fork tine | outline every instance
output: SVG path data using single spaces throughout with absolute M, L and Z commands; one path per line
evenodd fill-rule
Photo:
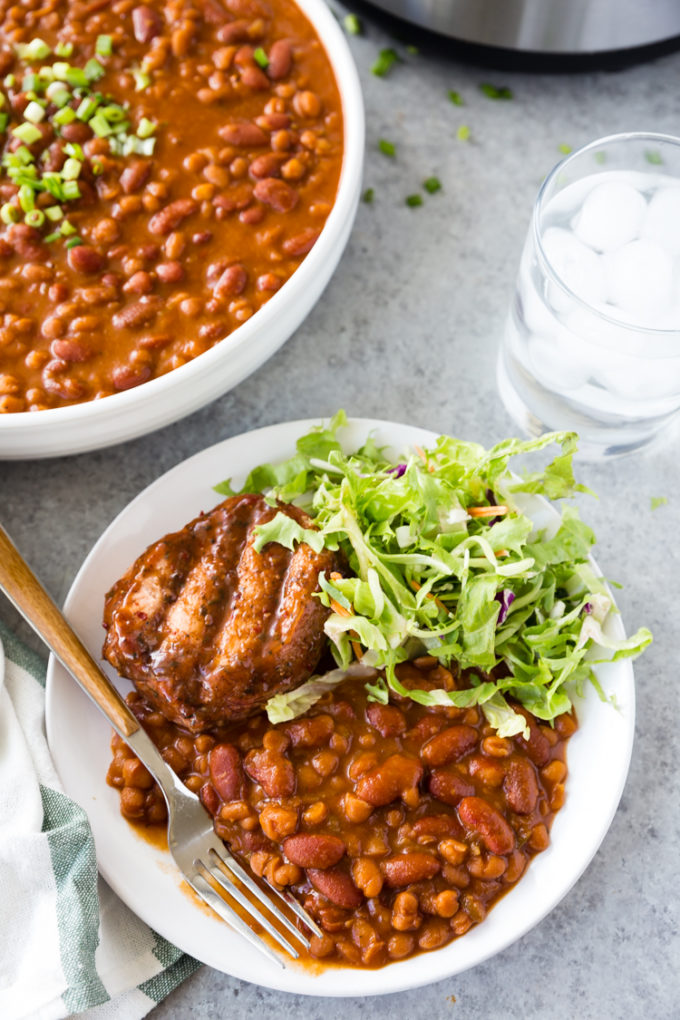
M 265 882 L 270 889 L 281 897 L 289 908 L 312 932 L 320 938 L 324 938 L 324 933 L 309 914 L 289 891 L 276 889 L 268 880 L 264 879 Z
M 187 875 L 183 877 L 202 900 L 206 902 L 216 913 L 253 946 L 266 956 L 270 960 L 285 969 L 285 963 L 262 939 L 258 937 L 229 905 L 212 887 L 199 872 L 192 878 Z
M 307 951 L 309 947 L 309 940 L 305 934 L 297 928 L 293 922 L 282 913 L 271 899 L 241 866 L 238 862 L 234 860 L 226 849 L 217 852 L 213 847 L 210 852 L 213 856 L 218 867 L 227 877 L 228 885 L 213 871 L 213 876 L 229 891 L 234 887 L 230 875 L 236 876 L 246 887 L 256 899 L 260 901 L 284 928 L 301 941 Z M 274 885 L 269 886 L 280 898 L 280 892 Z

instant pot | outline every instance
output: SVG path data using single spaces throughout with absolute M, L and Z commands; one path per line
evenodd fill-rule
M 585 55 L 645 47 L 680 37 L 680 0 L 370 0 L 371 4 L 391 14 L 429 30 L 464 42 L 522 52 Z

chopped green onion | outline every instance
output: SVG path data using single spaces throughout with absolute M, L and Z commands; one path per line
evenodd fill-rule
M 393 48 L 388 48 L 380 51 L 378 57 L 371 68 L 372 73 L 377 76 L 382 77 L 388 73 L 394 64 L 400 61 L 400 57 Z
M 58 205 L 52 205 L 54 206 L 49 206 L 44 210 L 46 216 L 49 220 L 53 222 L 57 222 L 63 219 L 64 214 L 62 208 Z
M 28 122 L 24 122 L 12 130 L 12 135 L 19 139 L 27 145 L 31 145 L 42 137 L 42 132 L 35 125 Z
M 127 111 L 121 106 L 117 104 L 110 104 L 100 107 L 100 111 L 110 124 L 123 122 L 127 117 Z
M 9 202 L 5 202 L 0 209 L 0 218 L 2 222 L 8 225 L 18 222 L 20 215 L 19 211 L 16 206 Z
M 42 66 L 37 73 L 41 81 L 50 83 L 54 82 L 54 73 L 51 66 Z
M 132 70 L 132 74 L 135 82 L 135 91 L 142 91 L 150 85 L 151 79 L 148 73 L 142 69 L 137 68 Z
M 604 151 L 597 151 L 594 154 L 595 163 L 596 162 L 599 164 L 603 164 L 606 162 L 607 156 Z
M 357 15 L 352 13 L 346 15 L 343 21 L 344 27 L 348 34 L 353 35 L 361 35 L 363 30 L 361 21 Z
M 459 141 L 468 141 L 470 137 L 470 130 L 469 126 L 465 125 L 460 125 L 457 131 L 456 136 Z
M 87 74 L 83 69 L 74 67 L 68 65 L 65 75 L 65 81 L 73 87 L 87 88 L 89 81 Z
M 663 159 L 661 155 L 658 151 L 654 150 L 647 150 L 644 154 L 647 162 L 652 165 L 663 165 Z
M 78 119 L 87 122 L 94 114 L 99 104 L 97 99 L 90 97 L 83 98 L 75 112 Z
M 408 44 L 406 47 L 407 52 L 412 55 L 419 55 L 419 48 L 412 44 Z
M 65 200 L 73 200 L 82 196 L 76 180 L 64 180 L 62 192 Z
M 265 51 L 262 47 L 257 47 L 253 53 L 253 57 L 256 62 L 262 69 L 266 69 L 269 65 L 269 59 Z
M 487 83 L 482 83 L 479 87 L 481 92 L 488 98 L 496 100 L 511 100 L 513 96 L 512 90 L 505 86 L 497 86 Z
M 650 506 L 652 511 L 656 510 L 662 506 L 667 505 L 668 501 L 667 497 L 663 496 L 659 497 L 651 497 L 650 502 Z
M 89 126 L 98 137 L 105 137 L 112 133 L 112 129 L 102 112 L 98 111 L 89 121 Z
M 5 94 L 0 93 L 0 109 L 4 109 L 4 108 L 6 104 L 6 99 L 4 95 Z
M 21 209 L 25 212 L 31 211 L 34 207 L 34 190 L 27 184 L 23 184 L 19 189 L 18 194 L 18 198 Z
M 55 80 L 66 81 L 70 66 L 67 62 L 57 61 L 50 66 Z
M 80 237 L 74 237 L 65 243 L 65 247 L 69 250 L 84 243 Z
M 73 158 L 68 158 L 65 163 L 61 171 L 62 179 L 67 182 L 70 181 L 75 181 L 79 177 L 82 167 L 81 161 Z
M 63 199 L 63 185 L 60 173 L 53 171 L 45 171 L 42 175 L 41 182 L 45 191 L 46 191 L 59 201 Z
M 464 105 L 464 101 L 461 95 L 457 91 L 453 90 L 448 90 L 448 97 L 449 101 L 455 105 L 460 106 Z
M 572 146 L 565 143 L 558 144 L 558 151 L 566 155 L 570 154 L 573 150 Z
M 20 146 L 14 153 L 10 154 L 13 159 L 14 165 L 20 165 L 25 167 L 34 162 L 34 158 L 31 152 L 24 146 Z
M 112 37 L 109 35 L 99 35 L 96 40 L 95 47 L 95 52 L 102 56 L 109 56 L 113 53 Z
M 72 235 L 76 233 L 76 231 L 72 224 L 66 218 L 61 224 L 59 231 L 62 236 L 67 237 Z
M 437 177 L 433 176 L 426 179 L 423 183 L 423 187 L 429 194 L 433 194 L 440 190 L 441 190 L 442 186 L 440 181 Z
M 83 162 L 85 158 L 81 144 L 68 142 L 63 146 L 63 150 L 67 156 L 73 157 L 75 159 Z
M 137 137 L 141 139 L 146 139 L 155 133 L 157 125 L 145 117 L 143 117 L 140 122 L 136 132 Z
M 21 60 L 29 62 L 43 60 L 51 54 L 51 48 L 42 39 L 36 38 L 25 44 L 18 44 L 16 48 L 17 54 Z
M 412 194 L 407 196 L 405 200 L 405 204 L 410 207 L 414 207 L 421 206 L 423 202 L 422 196 L 418 194 Z
M 37 92 L 41 87 L 42 83 L 38 75 L 34 73 L 27 73 L 22 80 L 22 91 L 26 93 L 31 92 Z
M 86 62 L 84 69 L 84 74 L 86 75 L 88 82 L 95 82 L 102 78 L 106 74 L 106 70 L 96 58 L 92 58 Z
M 380 151 L 385 155 L 393 158 L 396 154 L 396 148 L 395 144 L 388 141 L 384 139 L 380 139 L 378 143 L 378 147 Z
M 9 115 L 6 113 L 0 113 L 0 133 L 4 133 L 6 130 L 9 118 Z
M 72 97 L 70 92 L 64 86 L 62 82 L 54 81 L 47 87 L 46 94 L 47 98 L 56 106 L 61 109 L 69 103 Z
M 44 242 L 49 244 L 61 238 L 61 234 L 58 230 L 51 233 L 44 237 Z
M 3 83 L 6 88 L 12 88 L 15 84 L 16 80 L 15 75 L 10 73 L 4 78 Z
M 104 169 L 103 165 L 98 160 L 93 160 L 91 164 L 92 172 L 96 177 L 102 174 Z
M 28 226 L 38 227 L 42 226 L 45 220 L 45 215 L 42 210 L 33 208 L 35 209 L 28 211 L 24 217 L 24 221 Z
M 363 193 L 361 197 L 363 202 L 367 204 L 371 204 L 373 202 L 375 193 L 373 188 L 369 186 Z
M 76 112 L 69 106 L 64 106 L 63 108 L 59 109 L 52 119 L 55 124 L 59 126 L 63 126 L 70 123 L 76 119 Z
M 54 52 L 57 56 L 67 58 L 71 56 L 73 52 L 73 44 L 70 42 L 65 43 L 61 42 L 55 46 Z
M 23 113 L 25 120 L 35 124 L 41 123 L 45 116 L 45 109 L 37 102 L 33 101 L 28 103 Z

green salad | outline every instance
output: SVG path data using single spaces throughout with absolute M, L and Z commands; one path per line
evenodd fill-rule
M 293 502 L 312 517 L 316 529 L 306 529 L 281 512 L 258 530 L 256 549 L 274 541 L 292 549 L 301 542 L 342 552 L 347 565 L 346 576 L 320 574 L 318 597 L 331 611 L 324 626 L 338 669 L 268 701 L 270 721 L 280 722 L 306 711 L 331 685 L 344 679 L 348 670 L 371 672 L 367 684 L 372 699 L 385 703 L 391 690 L 425 705 L 480 706 L 489 722 L 505 737 L 526 731 L 525 719 L 507 702 L 509 697 L 546 722 L 571 709 L 573 699 L 591 681 L 603 696 L 592 667 L 597 662 L 639 655 L 653 639 L 645 627 L 624 641 L 611 640 L 602 628 L 614 608 L 610 595 L 588 560 L 595 536 L 572 505 L 563 508 L 558 528 L 540 532 L 521 507 L 525 494 L 563 499 L 585 490 L 573 480 L 572 458 L 578 441 L 575 433 L 551 433 L 532 440 L 507 439 L 490 449 L 443 435 L 429 448 L 414 447 L 392 462 L 370 436 L 358 450 L 345 454 L 337 435 L 348 421 L 341 410 L 326 427 L 318 426 L 297 441 L 295 455 L 282 463 L 257 466 L 238 492 L 262 492 L 270 503 Z M 468 670 L 466 690 L 407 690 L 398 680 L 397 665 L 425 653 L 435 657 L 445 666 Z M 508 468 L 512 457 L 537 451 L 555 443 L 558 453 L 546 468 L 518 479 Z M 236 495 L 229 479 L 215 487 L 222 495 Z

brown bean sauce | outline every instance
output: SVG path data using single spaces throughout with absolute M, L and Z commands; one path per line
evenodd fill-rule
M 552 729 L 526 714 L 530 738 L 500 739 L 478 709 L 425 708 L 401 697 L 385 706 L 368 702 L 363 682 L 350 679 L 328 694 L 303 717 L 272 727 L 264 713 L 218 733 L 192 735 L 167 722 L 135 693 L 128 696 L 131 707 L 167 761 L 215 818 L 215 831 L 260 875 L 279 886 L 287 886 L 320 923 L 325 937 L 312 939 L 312 956 L 327 962 L 373 968 L 446 944 L 483 920 L 491 907 L 520 879 L 531 859 L 548 846 L 551 822 L 564 801 L 566 742 L 577 726 L 573 715 L 561 716 Z M 121 812 L 131 821 L 158 825 L 166 820 L 163 798 L 143 766 L 117 736 L 107 782 L 121 790 Z M 428 661 L 401 667 L 401 680 L 409 686 L 465 686 L 465 680 Z

